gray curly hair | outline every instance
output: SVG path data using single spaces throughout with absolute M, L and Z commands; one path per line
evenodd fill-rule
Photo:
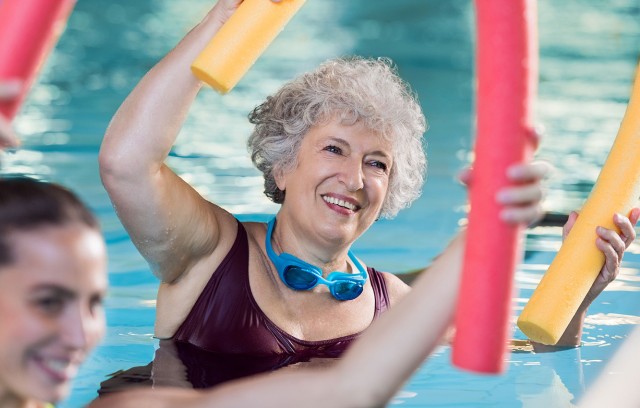
M 363 123 L 369 129 L 391 141 L 393 150 L 393 163 L 389 178 L 389 188 L 381 209 L 380 217 L 392 218 L 402 209 L 408 207 L 420 195 L 426 174 L 426 158 L 423 147 L 423 135 L 426 129 L 426 121 L 416 97 L 408 85 L 397 74 L 397 70 L 391 61 L 385 58 L 373 59 L 351 57 L 330 60 L 320 65 L 316 70 L 304 74 L 286 84 L 249 114 L 249 121 L 256 126 L 248 141 L 248 147 L 254 164 L 264 175 L 265 194 L 276 203 L 284 202 L 285 192 L 278 189 L 274 176 L 275 171 L 287 171 L 295 168 L 297 155 L 301 142 L 311 127 L 328 121 L 338 115 L 345 124 Z

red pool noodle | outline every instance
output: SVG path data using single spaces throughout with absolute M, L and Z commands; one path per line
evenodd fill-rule
M 13 119 L 25 98 L 46 56 L 55 44 L 75 3 L 75 0 L 0 0 L 0 81 L 11 79 L 17 79 L 23 81 L 21 93 L 18 97 L 10 101 L 0 102 L 0 114 L 9 120 Z
M 509 183 L 506 177 L 506 169 L 513 164 L 530 158 L 533 153 L 532 133 L 533 103 L 537 88 L 536 0 L 476 0 L 477 26 L 477 131 L 472 183 L 470 187 L 470 209 L 462 279 L 455 318 L 456 333 L 453 345 L 452 358 L 454 366 L 479 373 L 496 374 L 504 372 L 504 356 L 511 325 L 511 310 L 513 279 L 516 265 L 521 259 L 521 228 L 506 224 L 499 217 L 500 207 L 496 201 L 496 193 Z

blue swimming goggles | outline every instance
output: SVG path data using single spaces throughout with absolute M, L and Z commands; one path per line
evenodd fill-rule
M 309 290 L 320 284 L 326 285 L 329 289 L 333 297 L 342 301 L 355 299 L 362 293 L 364 285 L 368 277 L 367 271 L 363 266 L 349 250 L 348 256 L 359 272 L 358 274 L 353 274 L 342 272 L 333 272 L 328 275 L 326 279 L 322 276 L 321 269 L 302 260 L 288 253 L 282 253 L 278 256 L 274 251 L 271 244 L 271 240 L 276 218 L 274 217 L 268 224 L 268 228 L 265 241 L 266 252 L 272 262 L 275 266 L 282 281 L 290 288 L 296 290 Z

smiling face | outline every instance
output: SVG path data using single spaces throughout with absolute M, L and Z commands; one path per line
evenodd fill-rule
M 286 196 L 280 214 L 295 220 L 303 227 L 304 233 L 320 237 L 332 244 L 350 244 L 369 228 L 378 216 L 388 190 L 389 176 L 393 164 L 391 143 L 379 134 L 373 132 L 358 122 L 352 125 L 344 125 L 336 118 L 325 124 L 312 127 L 302 141 L 297 158 L 297 165 L 293 170 L 276 176 L 276 181 L 280 190 L 286 190 Z
M 10 232 L 7 241 L 11 244 L 12 263 L 0 267 L 0 401 L 10 399 L 54 402 L 66 396 L 72 379 L 89 351 L 96 345 L 103 335 L 105 323 L 102 302 L 107 286 L 105 244 L 99 232 L 81 224 L 76 223 L 62 226 L 45 226 L 24 232 Z

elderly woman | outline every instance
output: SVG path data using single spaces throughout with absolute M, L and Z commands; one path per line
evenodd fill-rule
M 239 222 L 229 212 L 205 199 L 164 164 L 190 106 L 202 85 L 191 73 L 188 66 L 237 7 L 241 0 L 221 0 L 175 49 L 149 71 L 119 108 L 108 129 L 100 153 L 101 178 L 128 233 L 161 282 L 157 304 L 156 335 L 160 338 L 171 338 L 212 352 L 255 355 L 338 355 L 374 320 L 409 291 L 409 287 L 392 274 L 379 272 L 352 254 L 351 245 L 380 217 L 391 217 L 418 197 L 424 179 L 425 160 L 422 144 L 425 121 L 415 97 L 386 60 L 353 59 L 332 60 L 290 82 L 254 110 L 249 119 L 256 125 L 248 143 L 254 163 L 264 173 L 266 194 L 282 206 L 271 223 Z M 514 187 L 505 189 L 503 218 L 512 223 L 529 223 L 539 215 L 540 181 L 547 166 L 521 163 L 508 171 Z
M 104 316 L 101 303 L 107 287 L 106 268 L 106 249 L 96 219 L 72 193 L 56 185 L 20 178 L 0 180 L 0 406 L 4 408 L 46 406 L 65 397 L 80 364 L 101 338 L 104 331 Z

